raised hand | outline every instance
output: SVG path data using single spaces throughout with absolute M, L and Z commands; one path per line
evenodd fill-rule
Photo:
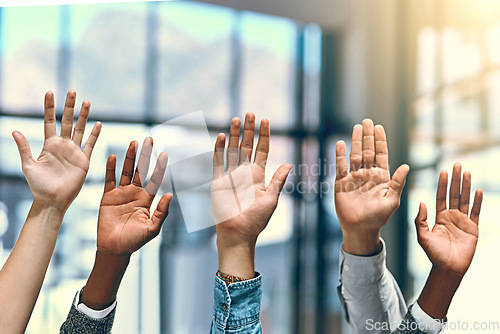
M 353 130 L 350 157 L 350 172 L 348 172 L 345 143 L 341 141 L 337 142 L 336 149 L 336 155 L 337 173 L 335 183 L 335 202 L 336 210 L 344 236 L 344 249 L 348 252 L 353 254 L 366 255 L 375 251 L 379 242 L 380 230 L 386 223 L 399 206 L 401 195 L 409 169 L 409 165 L 402 165 L 395 172 L 391 180 L 389 170 L 387 141 L 384 129 L 381 125 L 374 126 L 370 119 L 365 119 L 361 125 L 357 124 Z
M 98 251 L 116 254 L 129 254 L 137 250 L 159 234 L 163 222 L 167 214 L 172 195 L 169 193 L 162 196 L 154 213 L 150 216 L 150 207 L 163 179 L 168 159 L 167 153 L 162 152 L 157 160 L 155 168 L 148 184 L 143 188 L 144 181 L 148 171 L 153 142 L 151 137 L 145 139 L 135 173 L 134 166 L 138 143 L 134 141 L 130 143 L 124 163 L 119 186 L 116 187 L 115 171 L 116 165 L 116 155 L 110 155 L 107 162 L 105 188 L 99 212 L 97 244 Z
M 91 133 L 82 150 L 81 144 L 91 104 L 87 101 L 83 101 L 78 120 L 72 132 L 73 117 L 76 95 L 76 91 L 70 90 L 67 94 L 64 111 L 61 122 L 61 134 L 58 138 L 56 131 L 56 125 L 54 96 L 53 92 L 47 92 L 45 96 L 44 128 L 45 136 L 44 144 L 39 157 L 35 160 L 32 155 L 29 144 L 24 135 L 17 131 L 12 132 L 21 157 L 23 171 L 36 201 L 52 204 L 64 212 L 76 197 L 84 183 L 89 166 L 92 151 L 100 132 L 101 125 L 98 121 L 94 126 Z
M 0 272 L 0 333 L 24 333 L 44 279 L 45 274 L 53 252 L 65 212 L 79 192 L 84 182 L 89 166 L 90 157 L 101 128 L 101 123 L 96 123 L 83 149 L 80 148 L 89 112 L 90 104 L 87 100 L 83 102 L 78 120 L 73 131 L 73 112 L 76 95 L 75 91 L 68 91 L 61 123 L 61 137 L 56 136 L 56 124 L 53 92 L 48 92 L 45 96 L 45 114 L 44 119 L 45 139 L 41 155 L 35 160 L 32 156 L 29 145 L 24 135 L 17 131 L 12 132 L 22 160 L 22 168 L 34 197 L 34 200 L 18 239 L 9 257 Z
M 217 236 L 217 243 L 219 251 L 219 270 L 228 274 L 245 278 L 253 278 L 254 273 L 253 264 L 253 255 L 258 235 L 265 229 L 277 205 L 279 196 L 291 167 L 289 164 L 282 164 L 275 173 L 268 187 L 265 186 L 265 169 L 268 156 L 270 141 L 270 128 L 268 119 L 261 120 L 259 139 L 255 152 L 253 163 L 251 161 L 252 157 L 255 127 L 255 117 L 253 113 L 247 113 L 245 119 L 244 130 L 241 142 L 238 148 L 241 122 L 238 118 L 234 118 L 231 123 L 229 140 L 227 152 L 227 169 L 224 168 L 224 158 L 225 134 L 219 134 L 215 145 L 214 160 L 214 172 L 211 187 L 212 208 L 216 224 Z
M 427 222 L 427 210 L 425 204 L 421 203 L 415 222 L 417 230 L 418 241 L 433 264 L 430 274 L 418 299 L 418 303 L 424 312 L 436 319 L 444 319 L 446 315 L 454 295 L 470 265 L 474 255 L 478 239 L 478 229 L 479 217 L 483 194 L 479 188 L 476 192 L 473 206 L 469 217 L 469 205 L 471 186 L 471 175 L 468 171 L 464 173 L 461 188 L 461 165 L 457 162 L 454 166 L 450 188 L 450 197 L 448 209 L 446 204 L 447 180 L 448 176 L 446 170 L 440 173 L 436 198 L 436 223 L 430 231 Z
M 440 174 L 436 198 L 436 223 L 430 231 L 427 222 L 427 209 L 424 203 L 420 204 L 419 212 L 415 220 L 419 243 L 426 253 L 433 265 L 438 267 L 442 270 L 464 275 L 469 267 L 475 252 L 478 239 L 478 225 L 483 193 L 479 188 L 476 192 L 473 206 L 469 217 L 469 205 L 471 186 L 471 173 L 464 172 L 461 186 L 461 165 L 457 163 L 453 166 L 453 171 L 449 194 L 450 198 L 448 209 L 446 204 L 448 175 L 444 169 Z
M 144 142 L 135 172 L 134 167 L 138 144 L 135 140 L 130 143 L 124 162 L 119 185 L 116 188 L 116 155 L 110 155 L 107 162 L 104 192 L 101 203 L 98 220 L 97 249 L 94 266 L 81 295 L 81 302 L 92 309 L 101 310 L 111 305 L 116 299 L 116 295 L 132 254 L 159 234 L 164 220 L 168 213 L 168 208 L 172 197 L 170 193 L 163 195 L 151 216 L 150 211 L 151 205 L 163 179 L 168 159 L 167 153 L 162 152 L 158 158 L 153 173 L 147 185 L 143 188 L 144 183 L 149 167 L 153 144 L 152 138 L 148 137 Z

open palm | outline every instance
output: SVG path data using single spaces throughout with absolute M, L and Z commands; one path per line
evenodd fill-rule
M 97 121 L 83 149 L 80 147 L 89 113 L 90 105 L 89 101 L 84 101 L 72 136 L 73 117 L 76 95 L 75 91 L 68 91 L 61 123 L 61 136 L 57 137 L 53 92 L 48 92 L 45 96 L 45 110 L 44 114 L 45 132 L 45 138 L 43 147 L 39 157 L 35 160 L 32 156 L 29 144 L 24 135 L 17 131 L 12 133 L 18 147 L 22 161 L 22 168 L 35 199 L 47 201 L 58 206 L 65 211 L 77 195 L 83 185 L 89 166 L 91 154 L 102 125 Z
M 233 119 L 231 123 L 230 134 L 227 153 L 227 169 L 224 171 L 224 158 L 225 134 L 220 134 L 217 138 L 214 155 L 214 173 L 211 188 L 212 209 L 219 239 L 236 244 L 242 240 L 251 239 L 255 241 L 260 233 L 264 230 L 278 203 L 278 198 L 291 166 L 287 164 L 282 165 L 275 173 L 267 189 L 265 185 L 265 168 L 269 150 L 270 128 L 268 120 L 263 119 L 261 123 L 259 138 L 253 163 L 251 163 L 255 128 L 255 116 L 251 113 L 247 113 L 245 120 L 244 131 L 240 147 L 238 149 L 241 121 L 237 118 Z
M 427 222 L 427 210 L 425 204 L 421 203 L 415 222 L 417 229 L 418 241 L 433 264 L 443 269 L 464 275 L 472 262 L 478 239 L 478 229 L 479 217 L 483 194 L 481 190 L 476 191 L 473 205 L 469 218 L 469 203 L 471 187 L 471 175 L 468 171 L 463 174 L 462 188 L 460 192 L 461 180 L 461 165 L 457 162 L 454 166 L 450 188 L 449 209 L 446 208 L 447 177 L 447 171 L 442 171 L 439 179 L 436 200 L 436 223 L 430 231 Z
M 173 194 L 165 194 L 160 200 L 157 207 L 151 217 L 150 210 L 153 200 L 162 182 L 167 163 L 167 153 L 161 152 L 150 180 L 144 189 L 143 185 L 149 166 L 149 162 L 152 150 L 152 138 L 146 138 L 135 173 L 134 168 L 137 146 L 137 142 L 130 143 L 124 163 L 119 186 L 115 187 L 116 156 L 112 155 L 108 158 L 106 170 L 106 180 L 104 193 L 99 212 L 97 244 L 98 250 L 115 254 L 126 254 L 134 252 L 159 234 L 163 221 L 167 214 L 169 205 Z
M 374 127 L 371 120 L 365 119 L 362 126 L 358 124 L 353 128 L 350 158 L 350 172 L 348 173 L 345 142 L 341 141 L 337 142 L 336 151 L 337 174 L 335 182 L 335 201 L 336 211 L 342 228 L 344 232 L 360 229 L 380 229 L 389 219 L 399 206 L 401 193 L 405 183 L 405 179 L 410 167 L 406 165 L 398 167 L 391 180 L 388 168 L 388 151 L 386 137 L 383 127 L 379 125 Z

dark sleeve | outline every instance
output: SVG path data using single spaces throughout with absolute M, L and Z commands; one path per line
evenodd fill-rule
M 65 321 L 61 326 L 60 330 L 60 334 L 106 334 L 110 333 L 113 325 L 115 314 L 116 308 L 111 312 L 103 319 L 95 319 L 90 317 L 79 311 L 75 308 L 74 303 L 76 298 L 76 294 L 71 306 L 71 308 L 67 317 Z

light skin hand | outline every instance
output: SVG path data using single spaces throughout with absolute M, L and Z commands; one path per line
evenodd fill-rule
M 255 114 L 247 113 L 245 119 L 244 130 L 241 142 L 238 148 L 241 122 L 238 118 L 234 118 L 231 123 L 227 155 L 227 169 L 224 168 L 224 158 L 225 134 L 219 134 L 215 145 L 214 160 L 214 172 L 211 189 L 212 206 L 216 222 L 221 213 L 227 213 L 227 197 L 236 198 L 240 201 L 235 214 L 216 225 L 218 250 L 219 254 L 219 270 L 227 274 L 247 279 L 255 278 L 254 255 L 256 242 L 259 235 L 266 227 L 277 205 L 279 196 L 291 167 L 289 164 L 284 164 L 277 169 L 267 189 L 265 185 L 265 169 L 268 156 L 270 140 L 270 128 L 268 119 L 261 120 L 259 139 L 255 152 L 253 163 L 251 163 L 255 129 Z M 250 192 L 252 200 L 246 201 L 244 194 Z M 247 174 L 250 175 L 250 183 L 248 179 Z
M 45 134 L 45 139 L 42 151 L 36 161 L 32 155 L 28 142 L 23 134 L 17 131 L 12 132 L 22 160 L 22 168 L 36 202 L 56 208 L 64 213 L 77 195 L 83 185 L 89 167 L 91 154 L 101 129 L 101 124 L 97 121 L 83 149 L 80 148 L 91 104 L 87 101 L 83 101 L 80 113 L 72 135 L 73 117 L 76 95 L 75 91 L 68 91 L 61 123 L 61 137 L 56 136 L 56 126 L 54 96 L 52 92 L 48 92 L 45 96 L 44 130 Z
M 45 139 L 41 155 L 35 160 L 32 156 L 27 139 L 19 132 L 14 130 L 13 135 L 21 156 L 22 168 L 34 197 L 34 201 L 22 230 L 13 250 L 0 273 L 0 333 L 24 333 L 42 285 L 45 274 L 53 252 L 64 214 L 82 187 L 88 170 L 90 157 L 101 128 L 101 123 L 96 123 L 83 149 L 80 148 L 89 112 L 90 104 L 87 100 L 83 102 L 78 120 L 73 131 L 73 112 L 76 96 L 75 91 L 68 91 L 62 121 L 60 138 L 56 134 L 56 125 L 53 92 L 48 92 L 45 96 Z
M 148 171 L 153 142 L 152 138 L 145 139 L 135 173 L 134 168 L 136 154 L 138 145 L 135 141 L 130 143 L 123 166 L 119 185 L 117 188 L 115 175 L 116 163 L 116 155 L 109 156 L 106 167 L 106 176 L 104 192 L 99 211 L 96 258 L 94 266 L 81 297 L 81 301 L 90 308 L 98 310 L 106 308 L 114 302 L 122 278 L 129 262 L 131 254 L 139 249 L 159 234 L 164 220 L 168 213 L 168 209 L 172 196 L 171 192 L 162 196 L 154 213 L 150 215 L 150 209 L 155 196 L 162 182 L 167 164 L 168 157 L 166 153 L 162 152 L 157 160 L 155 168 L 149 181 L 144 188 L 143 185 Z
M 418 241 L 433 265 L 430 275 L 418 300 L 419 305 L 428 314 L 437 319 L 441 319 L 445 317 L 454 294 L 458 288 L 461 280 L 467 271 L 472 261 L 478 241 L 478 226 L 483 194 L 479 188 L 476 192 L 473 205 L 469 217 L 469 205 L 471 186 L 471 173 L 464 172 L 461 186 L 461 165 L 457 162 L 453 168 L 450 192 L 449 206 L 447 209 L 446 202 L 447 182 L 448 176 L 446 171 L 442 171 L 439 178 L 436 199 L 436 223 L 430 231 L 427 222 L 427 210 L 425 204 L 421 203 L 415 222 L 417 230 Z
M 337 173 L 335 183 L 335 205 L 343 235 L 343 247 L 346 252 L 356 255 L 365 256 L 376 254 L 379 250 L 380 244 L 380 230 L 386 223 L 399 206 L 401 195 L 409 169 L 409 165 L 403 165 L 398 168 L 391 179 L 389 169 L 387 140 L 384 129 L 381 125 L 374 126 L 370 119 L 364 119 L 362 125 L 358 124 L 353 128 L 350 157 L 350 173 L 348 167 L 345 142 L 341 141 L 337 142 L 336 149 L 336 155 Z

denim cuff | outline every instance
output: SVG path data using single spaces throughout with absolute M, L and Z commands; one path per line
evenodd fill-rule
M 240 282 L 236 282 L 228 285 L 216 275 L 215 279 L 214 300 L 214 318 L 216 325 L 224 329 L 236 329 L 259 321 L 260 317 L 260 308 L 262 292 L 262 282 L 261 275 L 256 272 L 256 278 Z

